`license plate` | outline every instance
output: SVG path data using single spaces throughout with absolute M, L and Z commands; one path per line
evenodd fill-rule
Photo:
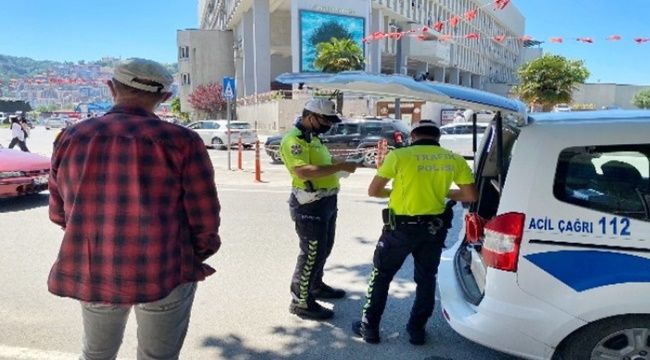
M 36 185 L 40 185 L 47 184 L 48 182 L 48 175 L 42 175 L 33 179 L 33 184 Z

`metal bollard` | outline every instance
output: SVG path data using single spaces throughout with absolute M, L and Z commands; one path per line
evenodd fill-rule
M 238 167 L 239 170 L 243 170 L 242 158 L 243 146 L 241 141 L 241 137 L 239 137 L 238 142 L 238 157 L 237 161 Z
M 258 182 L 262 182 L 261 178 L 261 174 L 260 153 L 260 144 L 259 140 L 257 140 L 255 146 L 255 181 Z

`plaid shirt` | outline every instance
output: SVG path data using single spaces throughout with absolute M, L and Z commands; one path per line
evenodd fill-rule
M 65 130 L 55 142 L 49 184 L 49 218 L 65 230 L 60 251 L 49 275 L 48 288 L 54 294 L 91 302 L 130 304 L 154 301 L 166 297 L 178 284 L 206 279 L 215 270 L 202 262 L 218 251 L 221 242 L 218 234 L 220 206 L 215 185 L 213 168 L 204 144 L 196 133 L 188 129 L 162 121 L 155 115 L 140 109 L 115 106 L 104 116 L 87 120 Z

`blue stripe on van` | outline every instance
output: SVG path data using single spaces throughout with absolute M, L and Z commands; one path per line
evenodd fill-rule
M 575 290 L 580 292 L 603 286 L 634 282 L 650 282 L 650 259 L 632 255 L 614 252 L 567 250 L 568 251 L 547 252 L 525 255 L 524 257 L 540 268 Z

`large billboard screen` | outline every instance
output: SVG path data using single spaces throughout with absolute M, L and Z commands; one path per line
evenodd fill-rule
M 365 48 L 362 40 L 365 35 L 365 18 L 361 17 L 319 12 L 304 10 L 300 10 L 299 14 L 300 36 L 300 72 L 312 72 L 317 71 L 314 65 L 314 61 L 317 55 L 317 45 L 322 42 L 328 42 L 333 37 L 340 39 L 345 38 L 351 39 L 361 47 L 365 55 Z

